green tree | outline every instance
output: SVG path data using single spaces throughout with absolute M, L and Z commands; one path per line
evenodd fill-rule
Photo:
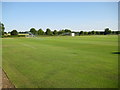
M 53 33 L 54 35 L 58 35 L 58 34 L 57 30 L 54 30 Z
M 95 34 L 100 35 L 100 32 L 98 31 L 95 32 L 97 33 Z
M 120 35 L 120 31 L 116 31 L 117 36 L 119 33 Z
M 58 33 L 58 35 L 61 35 L 65 33 L 65 30 L 59 30 Z
M 88 32 L 84 32 L 84 35 L 88 35 Z
M 5 28 L 4 24 L 0 22 L 0 36 L 5 34 L 4 33 Z
M 18 34 L 17 30 L 13 30 L 13 32 L 12 30 L 10 34 L 13 35 L 18 35 Z
M 39 29 L 37 33 L 39 34 L 37 35 L 44 35 L 44 31 L 41 29 Z
M 115 33 L 115 31 L 113 31 L 110 33 L 114 35 Z
M 89 31 L 88 34 L 89 35 L 93 34 Z
M 71 32 L 71 30 L 67 29 L 63 30 L 66 32 Z
M 111 30 L 108 29 L 110 28 L 106 28 L 104 32 L 105 35 L 110 34 L 111 34 Z
M 92 35 L 95 35 L 96 34 L 95 31 L 91 31 Z
M 48 28 L 47 27 L 45 34 L 48 35 L 52 35 L 52 33 L 50 29 Z
M 7 34 L 7 32 L 4 32 L 4 34 Z
M 112 34 L 112 32 L 113 31 L 109 30 L 109 34 Z
M 79 35 L 83 35 L 85 33 L 82 31 L 80 31 Z
M 35 34 L 36 36 L 37 32 L 35 28 L 31 28 L 30 31 L 34 36 Z

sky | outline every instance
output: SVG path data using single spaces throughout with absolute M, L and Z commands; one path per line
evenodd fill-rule
M 0 0 L 3 2 L 119 2 L 119 0 Z
M 2 22 L 4 23 L 6 32 L 12 31 L 14 29 L 18 31 L 28 31 L 31 29 L 29 28 L 34 28 L 37 30 L 41 28 L 45 31 L 46 31 L 46 28 L 50 28 L 52 31 L 56 29 L 57 30 L 66 29 L 70 29 L 73 31 L 81 31 L 81 30 L 85 31 L 96 30 L 96 31 L 103 30 L 108 27 L 109 28 L 112 30 L 117 30 L 118 28 L 118 3 L 116 2 L 2 2 Z

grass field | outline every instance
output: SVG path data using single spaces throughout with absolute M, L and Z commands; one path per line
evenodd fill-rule
M 117 87 L 118 79 L 118 54 L 114 54 L 114 52 L 117 52 L 117 46 L 118 36 L 113 35 L 103 36 L 88 36 L 66 37 L 67 36 L 59 37 L 50 37 L 28 38 L 6 38 L 2 39 L 3 51 L 2 49 L 3 57 L 3 68 L 7 74 L 14 85 L 19 88 L 113 88 Z

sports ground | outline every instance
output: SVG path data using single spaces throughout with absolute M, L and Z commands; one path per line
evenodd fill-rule
M 94 35 L 92 36 L 77 36 L 73 37 L 67 36 L 45 37 L 23 38 L 3 38 L 2 41 L 2 58 L 3 68 L 12 83 L 18 88 L 116 88 L 118 84 L 118 53 L 117 55 L 118 49 L 118 36 L 116 35 Z

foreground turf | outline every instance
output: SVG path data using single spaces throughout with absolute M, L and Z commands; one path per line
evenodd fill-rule
M 39 88 L 61 88 L 59 87 L 66 88 L 113 88 L 117 87 L 118 73 L 117 74 L 118 66 L 118 54 L 116 54 L 117 50 L 117 36 L 80 36 L 76 37 L 51 37 L 29 38 L 19 38 L 3 39 L 3 53 L 3 68 L 6 72 L 10 79 L 16 87 L 23 88 Z

